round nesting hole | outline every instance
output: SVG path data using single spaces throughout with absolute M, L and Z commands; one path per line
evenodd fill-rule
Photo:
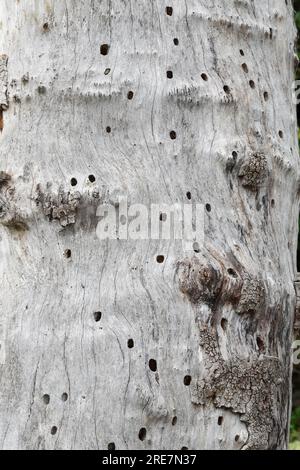
M 282 130 L 281 129 L 278 133 L 279 136 L 282 140 L 284 135 Z
M 70 249 L 66 249 L 64 252 L 64 256 L 66 259 L 70 259 L 72 255 L 72 253 Z
M 252 80 L 251 81 L 250 79 L 249 84 L 252 89 L 255 89 L 255 82 Z
M 265 91 L 263 95 L 264 96 L 264 100 L 267 102 L 269 98 L 269 95 L 267 91 Z
M 111 451 L 116 449 L 115 443 L 111 442 L 113 443 L 109 443 L 107 447 L 109 451 L 110 450 Z
M 175 426 L 177 423 L 177 416 L 174 416 L 172 420 L 172 426 Z
M 218 424 L 220 427 L 223 423 L 223 416 L 219 416 L 218 419 Z
M 229 86 L 228 85 L 224 85 L 223 89 L 226 94 L 230 94 L 231 91 Z
M 95 176 L 93 175 L 89 175 L 88 178 L 91 183 L 94 183 L 96 180 Z
M 72 177 L 70 181 L 71 186 L 73 186 L 73 187 L 77 185 L 77 179 L 74 177 Z
M 179 41 L 178 38 L 174 38 L 173 41 L 174 45 L 177 46 L 179 45 Z
M 208 204 L 205 205 L 206 211 L 210 213 L 212 209 L 210 204 L 206 203 Z
M 248 74 L 249 70 L 247 64 L 245 63 L 243 63 L 242 66 L 243 71 Z
M 245 55 L 243 50 L 241 48 L 240 51 L 239 51 L 241 56 L 244 56 Z
M 65 402 L 68 400 L 68 394 L 67 393 L 63 393 L 61 397 L 61 399 L 64 403 Z
M 191 200 L 192 197 L 191 192 L 187 192 L 186 195 L 187 199 L 190 200 Z
M 170 136 L 171 140 L 175 140 L 177 136 L 176 132 L 173 130 L 171 131 L 170 132 Z
M 54 426 L 51 428 L 51 435 L 55 435 L 56 434 L 58 429 L 56 428 L 58 427 Z
M 238 276 L 235 270 L 231 268 L 230 267 L 227 271 L 230 276 L 235 278 L 239 277 Z
M 101 55 L 105 55 L 104 56 L 108 54 L 109 50 L 109 45 L 107 44 L 102 44 L 100 47 L 100 51 Z
M 186 375 L 184 378 L 184 385 L 186 386 L 190 386 L 192 379 L 193 378 L 189 375 Z
M 108 75 L 110 73 L 111 69 L 110 68 L 106 68 L 104 72 L 104 75 Z
M 149 362 L 149 367 L 152 372 L 156 372 L 157 370 L 157 363 L 155 359 L 150 359 Z
M 128 92 L 127 96 L 128 100 L 132 100 L 134 95 L 133 91 L 128 91 Z
M 222 318 L 221 322 L 221 326 L 224 332 L 225 330 L 226 332 L 228 324 L 228 320 L 224 318 Z
M 157 263 L 161 264 L 164 263 L 164 259 L 165 259 L 163 255 L 158 255 L 156 259 Z
M 167 6 L 165 12 L 166 10 L 166 14 L 169 16 L 172 16 L 173 14 L 173 7 L 169 6 Z
M 50 402 L 50 396 L 48 394 L 44 394 L 42 398 L 43 401 L 45 405 L 48 405 Z
M 106 132 L 109 133 L 111 133 L 111 127 L 109 126 L 106 127 Z
M 170 70 L 169 69 L 166 73 L 168 79 L 172 79 L 173 77 L 173 72 Z
M 140 429 L 139 432 L 138 436 L 141 441 L 144 441 L 146 437 L 147 433 L 146 427 L 145 429 L 144 427 Z
M 134 340 L 133 339 L 129 339 L 127 343 L 128 348 L 131 349 L 134 347 Z
M 208 81 L 208 76 L 204 73 L 202 73 L 201 76 L 202 80 L 207 81 Z
M 98 312 L 94 312 L 94 314 L 93 314 L 95 322 L 99 322 L 101 320 L 102 314 L 100 311 L 96 311 Z

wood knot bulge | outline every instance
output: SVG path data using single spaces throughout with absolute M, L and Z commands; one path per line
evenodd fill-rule
M 254 191 L 258 190 L 264 183 L 268 175 L 267 162 L 266 156 L 263 153 L 257 152 L 246 157 L 246 160 L 242 163 L 238 173 L 239 178 L 243 187 L 247 188 Z
M 55 220 L 59 221 L 59 222 L 62 227 L 66 227 L 69 225 L 75 224 L 77 211 L 81 200 L 81 195 L 79 191 L 69 192 L 71 191 L 66 191 L 61 188 L 60 187 L 57 193 L 58 194 L 52 193 L 48 184 L 46 191 L 42 191 L 41 185 L 37 185 L 37 194 L 35 200 L 37 205 L 42 207 L 43 212 L 46 217 L 48 217 L 49 221 Z
M 206 369 L 204 375 L 194 380 L 191 386 L 192 402 L 196 405 L 204 405 L 210 401 L 218 408 L 226 408 L 241 415 L 241 421 L 246 423 L 249 434 L 248 440 L 243 447 L 250 449 L 262 449 L 269 448 L 269 438 L 277 424 L 274 419 L 277 395 L 280 391 L 280 386 L 285 381 L 284 369 L 279 359 L 275 357 L 261 356 L 255 356 L 250 360 L 236 357 L 225 361 L 220 352 L 216 330 L 209 326 L 199 323 L 199 341 L 204 357 L 204 362 Z
M 229 266 L 226 270 L 226 263 L 224 259 L 222 262 L 211 256 L 202 256 L 184 260 L 178 263 L 178 274 L 180 291 L 185 295 L 192 304 L 196 305 L 204 303 L 214 309 L 230 303 L 238 314 L 254 314 L 262 309 L 265 302 L 265 289 L 263 281 L 259 278 L 249 274 L 240 266 L 238 271 Z

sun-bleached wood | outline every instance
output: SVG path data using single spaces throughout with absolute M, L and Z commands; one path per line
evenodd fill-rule
M 291 346 L 296 298 L 295 289 L 299 175 L 296 122 L 292 93 L 295 30 L 291 1 L 231 0 L 216 3 L 205 0 L 148 1 L 111 0 L 1 0 L 0 5 L 0 207 L 1 260 L 0 331 L 0 448 L 7 449 L 227 449 L 283 448 L 287 447 L 290 404 Z M 181 243 L 166 240 L 132 241 L 119 240 L 99 241 L 96 235 L 98 202 L 117 203 L 119 196 L 127 196 L 129 203 L 200 203 L 206 206 L 204 246 L 194 254 L 184 252 Z M 164 256 L 164 263 L 156 263 L 159 255 Z

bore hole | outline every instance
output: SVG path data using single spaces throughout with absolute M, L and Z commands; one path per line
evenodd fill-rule
M 175 426 L 177 423 L 177 416 L 174 416 L 172 420 L 172 426 Z
M 280 130 L 279 133 L 278 132 L 280 138 L 281 138 L 282 140 L 284 135 L 282 130 Z
M 249 83 L 250 86 L 253 90 L 255 87 L 255 82 L 252 80 L 250 80 Z
M 111 442 L 113 443 L 109 443 L 108 446 L 108 450 L 111 450 L 109 451 L 114 450 L 116 449 L 115 443 Z
M 157 261 L 157 263 L 162 264 L 163 263 L 165 258 L 164 257 L 163 255 L 158 255 L 156 259 Z
M 200 248 L 199 243 L 195 242 L 193 244 L 193 249 L 195 253 L 200 253 Z
M 237 435 L 235 437 L 235 442 L 238 442 L 240 437 L 241 436 Z
M 202 72 L 201 77 L 204 81 L 208 81 L 208 77 L 204 72 L 203 74 Z
M 228 320 L 224 318 L 222 318 L 221 322 L 221 326 L 224 332 L 225 330 L 226 332 L 228 324 Z
M 140 440 L 143 441 L 145 440 L 146 436 L 147 433 L 146 428 L 142 428 L 139 430 L 139 434 L 138 435 Z
M 189 375 L 186 375 L 184 378 L 184 385 L 186 386 L 190 386 L 192 379 L 193 378 Z
M 188 447 L 183 447 L 180 449 L 184 451 L 188 450 Z
M 72 179 L 71 177 L 70 183 L 72 187 L 73 185 L 73 187 L 77 185 L 77 179 L 73 177 Z
M 249 69 L 248 71 L 248 67 L 246 63 L 244 63 L 243 62 L 242 67 L 245 73 L 248 73 Z
M 178 46 L 179 45 L 179 41 L 178 38 L 174 38 L 173 41 L 174 45 Z
M 166 9 L 166 13 L 168 16 L 172 16 L 173 12 L 173 7 L 169 6 L 167 6 Z
M 51 435 L 55 435 L 57 432 L 57 427 L 55 426 L 54 425 L 51 429 Z
M 111 133 L 111 127 L 109 126 L 106 127 L 106 132 L 109 133 Z
M 71 250 L 70 249 L 66 249 L 64 252 L 64 257 L 68 259 L 71 258 L 72 254 Z
M 264 100 L 267 101 L 268 101 L 269 97 L 269 95 L 267 91 L 265 91 L 263 97 L 264 95 Z
M 243 50 L 241 48 L 240 50 L 240 55 L 243 56 L 245 55 Z
M 44 403 L 44 404 L 48 405 L 50 402 L 50 396 L 48 394 L 44 394 L 42 398 L 42 399 Z
M 168 79 L 172 79 L 173 77 L 173 72 L 170 70 L 169 69 L 166 73 Z
M 94 183 L 96 179 L 94 175 L 89 175 L 88 178 L 91 183 Z
M 129 339 L 127 343 L 129 349 L 132 349 L 134 347 L 134 343 L 133 339 Z
M 175 140 L 177 136 L 175 131 L 173 129 L 170 133 L 170 138 L 173 140 Z
M 205 207 L 207 212 L 211 212 L 212 209 L 210 204 L 206 204 L 206 206 Z
M 167 214 L 165 213 L 160 213 L 159 219 L 161 220 L 159 221 L 165 222 L 167 219 Z
M 223 422 L 223 416 L 219 416 L 218 419 L 218 425 L 221 426 Z
M 109 50 L 109 45 L 107 44 L 102 44 L 100 47 L 100 51 L 101 55 L 107 55 Z
M 149 362 L 149 367 L 152 372 L 156 372 L 157 370 L 157 364 L 156 360 L 152 359 L 150 359 Z
M 186 195 L 188 200 L 191 200 L 192 197 L 191 192 L 187 192 Z
M 235 269 L 229 268 L 227 271 L 229 275 L 235 278 L 239 277 L 238 276 L 236 272 L 233 270 Z
M 104 72 L 104 75 L 108 75 L 110 73 L 111 69 L 110 68 L 106 68 Z
M 133 91 L 129 91 L 127 95 L 128 100 L 132 100 L 134 95 Z
M 49 25 L 46 21 L 43 25 L 43 29 L 45 32 L 49 30 Z
M 275 207 L 275 201 L 273 198 L 271 201 L 271 207 Z
M 227 85 L 226 84 L 223 88 L 223 89 L 226 94 L 230 94 L 231 91 L 229 86 Z
M 68 400 L 68 394 L 67 393 L 63 393 L 61 397 L 62 401 L 65 402 Z
M 99 322 L 100 321 L 102 316 L 102 312 L 98 311 L 97 312 L 93 312 L 95 313 L 93 314 L 95 322 Z

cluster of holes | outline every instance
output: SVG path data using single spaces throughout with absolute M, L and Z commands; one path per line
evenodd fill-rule
M 70 181 L 71 186 L 74 187 L 78 184 L 78 182 L 76 178 L 74 177 L 72 177 Z M 91 174 L 91 175 L 88 176 L 88 180 L 92 183 L 94 183 L 96 180 L 95 176 Z
M 42 400 L 45 405 L 49 405 L 50 401 L 50 396 L 49 394 L 45 394 L 42 396 Z M 64 403 L 65 402 L 68 400 L 68 393 L 64 392 L 63 394 L 62 392 L 61 399 Z

